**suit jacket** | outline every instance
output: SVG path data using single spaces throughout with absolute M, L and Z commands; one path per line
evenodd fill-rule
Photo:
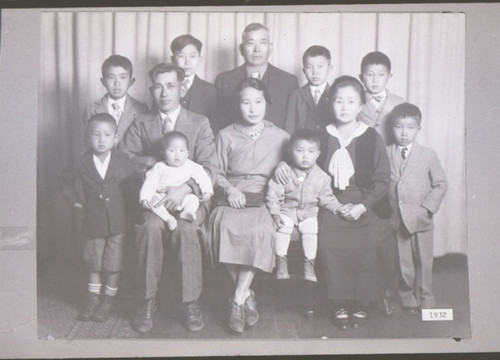
M 127 232 L 127 211 L 126 207 L 127 181 L 134 171 L 134 164 L 127 155 L 116 150 L 112 150 L 110 161 L 106 176 L 102 179 L 95 166 L 92 152 L 88 151 L 80 158 L 75 167 L 66 170 L 62 176 L 62 192 L 68 203 L 72 205 L 80 202 L 83 206 L 83 216 L 82 233 L 91 238 L 104 238 L 108 236 Z
M 267 105 L 265 119 L 270 121 L 283 130 L 285 125 L 287 106 L 289 98 L 294 89 L 298 89 L 298 82 L 297 77 L 273 66 L 269 63 L 267 69 L 262 77 L 262 81 L 268 90 L 270 97 L 270 101 Z M 217 121 L 215 125 L 217 131 L 233 123 L 241 117 L 238 107 L 238 94 L 235 94 L 235 87 L 247 77 L 245 64 L 235 69 L 219 74 L 215 80 L 215 85 L 218 103 L 217 110 Z
M 213 121 L 216 104 L 216 94 L 214 85 L 202 79 L 195 75 L 191 86 L 186 94 L 181 101 L 181 105 L 186 109 L 196 113 L 204 115 L 211 121 Z
M 402 221 L 410 233 L 425 231 L 433 229 L 433 217 L 428 215 L 428 210 L 433 214 L 437 212 L 447 190 L 447 183 L 446 176 L 435 151 L 420 145 L 414 141 L 406 163 L 407 164 L 403 164 L 400 152 L 396 145 L 391 145 L 387 147 L 388 154 L 391 167 L 391 184 L 389 192 L 389 197 L 392 208 L 395 209 L 391 222 L 396 229 Z
M 392 135 L 386 125 L 388 119 L 391 111 L 397 105 L 405 102 L 405 99 L 386 90 L 387 94 L 385 101 L 378 109 L 370 102 L 363 104 L 361 112 L 357 115 L 357 120 L 362 121 L 369 126 L 375 128 L 379 134 L 383 137 L 384 141 L 389 145 L 393 143 Z
M 139 170 L 144 170 L 150 167 L 162 158 L 161 151 L 161 139 L 163 138 L 161 122 L 159 113 L 141 115 L 134 121 L 123 140 L 119 145 L 119 149 L 123 151 L 131 157 L 135 162 Z M 181 132 L 188 138 L 188 145 L 190 153 L 189 158 L 204 167 L 213 182 L 216 178 L 217 171 L 218 166 L 213 132 L 210 126 L 209 121 L 204 115 L 197 114 L 181 107 L 180 112 L 174 130 Z
M 147 105 L 133 98 L 129 95 L 127 95 L 122 115 L 121 115 L 117 131 L 118 141 L 122 140 L 124 135 L 127 131 L 132 123 L 138 116 L 140 114 L 148 113 L 149 109 Z M 93 116 L 100 113 L 108 113 L 107 96 L 106 94 L 104 97 L 88 105 L 83 116 L 84 126 L 86 130 L 89 119 Z M 88 143 L 85 134 L 85 143 Z M 86 148 L 89 148 L 88 144 Z
M 330 110 L 328 95 L 329 85 L 326 86 L 317 105 L 314 102 L 311 92 L 310 84 L 309 83 L 298 89 L 293 91 L 288 102 L 286 118 L 285 129 L 289 134 L 293 134 L 294 131 L 299 128 L 308 128 L 318 130 L 330 123 L 332 118 L 332 113 Z

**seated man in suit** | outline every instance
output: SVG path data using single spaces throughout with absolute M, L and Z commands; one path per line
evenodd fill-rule
M 138 290 L 142 303 L 132 321 L 133 328 L 140 333 L 148 332 L 153 326 L 152 316 L 156 309 L 155 298 L 162 273 L 164 240 L 166 246 L 174 252 L 182 273 L 182 299 L 184 306 L 186 327 L 191 331 L 201 330 L 204 324 L 198 300 L 202 289 L 202 254 L 198 231 L 207 214 L 208 205 L 200 206 L 196 215 L 196 223 L 179 219 L 175 230 L 169 231 L 167 224 L 149 210 L 142 210 L 140 220 L 136 227 L 136 250 Z M 161 63 L 148 72 L 152 82 L 151 91 L 155 112 L 136 118 L 119 147 L 134 160 L 138 168 L 146 171 L 161 159 L 161 140 L 164 134 L 174 130 L 181 132 L 187 137 L 189 145 L 189 158 L 203 166 L 213 182 L 217 173 L 217 162 L 214 138 L 208 119 L 203 115 L 194 113 L 180 106 L 181 94 L 181 85 L 184 78 L 184 70 L 176 65 Z M 178 208 L 186 195 L 197 190 L 195 183 L 191 180 L 179 186 L 169 188 L 163 202 L 167 209 L 173 211 Z
M 277 68 L 268 62 L 272 49 L 272 44 L 269 37 L 269 29 L 260 23 L 252 23 L 247 26 L 243 32 L 240 47 L 240 51 L 245 60 L 245 64 L 235 69 L 220 74 L 216 77 L 215 82 L 218 104 L 217 108 L 218 112 L 216 119 L 215 130 L 217 131 L 234 122 L 238 117 L 237 107 L 233 105 L 237 103 L 236 95 L 234 91 L 236 85 L 248 77 L 253 77 L 261 79 L 267 89 L 270 96 L 270 102 L 267 106 L 265 118 L 284 130 L 286 117 L 287 105 L 290 94 L 299 87 L 297 77 Z

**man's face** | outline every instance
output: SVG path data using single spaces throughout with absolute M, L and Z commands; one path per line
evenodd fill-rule
M 245 60 L 246 64 L 253 66 L 261 66 L 267 63 L 272 50 L 272 45 L 269 40 L 269 36 L 268 32 L 264 29 L 254 30 L 245 34 L 242 44 L 240 46 L 240 51 Z
M 161 73 L 156 76 L 150 89 L 151 94 L 154 102 L 160 111 L 164 113 L 168 113 L 177 108 L 180 102 L 180 86 L 181 84 L 178 79 L 175 71 L 170 72 Z

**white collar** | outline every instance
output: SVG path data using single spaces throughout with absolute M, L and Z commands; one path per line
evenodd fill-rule
M 407 149 L 407 154 L 409 154 L 411 150 L 413 143 L 410 144 L 405 146 L 396 145 L 400 152 L 401 152 L 402 149 L 406 147 Z
M 127 95 L 126 95 L 121 98 L 117 100 L 112 99 L 108 93 L 107 98 L 108 104 L 108 108 L 109 108 L 113 109 L 112 105 L 117 102 L 123 112 L 125 104 L 125 103 Z
M 246 75 L 248 77 L 252 77 L 252 74 L 256 72 L 258 72 L 260 76 L 260 80 L 262 80 L 266 72 L 268 67 L 268 63 L 266 61 L 266 64 L 258 69 L 257 69 L 254 71 L 250 71 L 249 67 L 245 63 Z
M 111 154 L 111 150 L 106 157 L 103 162 L 94 154 L 93 155 L 93 161 L 97 170 L 100 175 L 102 179 L 105 179 L 106 174 L 109 166 Z
M 314 92 L 317 88 L 318 89 L 320 90 L 320 94 L 324 94 L 323 93 L 326 87 L 327 83 L 326 80 L 325 82 L 319 85 L 320 86 L 315 86 L 310 84 L 311 94 L 314 94 Z
M 169 113 L 168 114 L 162 113 L 164 112 L 159 111 L 159 114 L 162 121 L 167 117 L 167 115 L 170 120 L 171 125 L 172 129 L 175 129 L 175 127 L 178 117 L 179 116 L 181 107 L 180 104 L 179 104 L 177 108 Z
M 341 147 L 347 147 L 352 141 L 352 140 L 361 135 L 369 128 L 366 124 L 361 122 L 357 122 L 358 126 L 350 136 L 346 139 L 343 138 L 334 124 L 329 124 L 326 128 L 327 132 L 332 136 L 336 137 L 339 141 Z

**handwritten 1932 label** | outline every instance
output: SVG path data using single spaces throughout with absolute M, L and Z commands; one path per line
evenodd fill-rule
M 422 315 L 422 320 L 425 321 L 442 321 L 453 320 L 453 309 L 422 309 L 421 313 Z

